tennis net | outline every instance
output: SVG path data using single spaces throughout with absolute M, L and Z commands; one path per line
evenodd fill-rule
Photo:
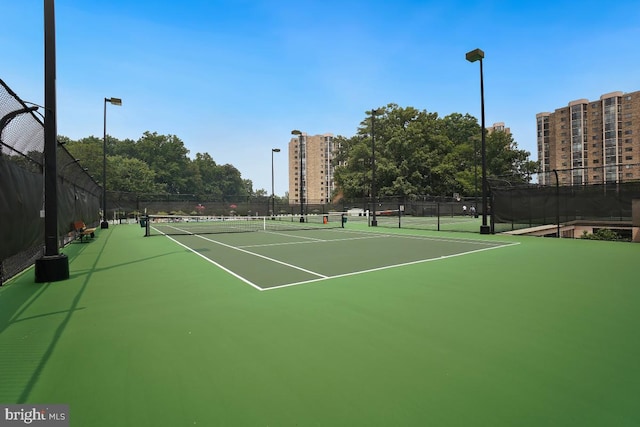
M 268 231 L 288 231 L 321 229 L 344 228 L 344 213 L 325 213 L 313 215 L 260 216 L 193 216 L 171 215 L 149 215 L 142 220 L 146 230 L 145 236 L 160 235 L 188 235 L 247 232 Z

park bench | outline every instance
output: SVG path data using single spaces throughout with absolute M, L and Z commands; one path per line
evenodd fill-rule
M 95 237 L 95 232 L 96 228 L 87 228 L 86 224 L 82 221 L 76 221 L 74 224 L 74 229 L 76 234 L 76 238 L 82 242 L 86 241 L 85 240 L 85 236 L 88 239 L 90 236 L 91 238 Z

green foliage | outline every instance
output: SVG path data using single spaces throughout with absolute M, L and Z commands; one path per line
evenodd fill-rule
M 107 176 L 107 189 L 117 189 L 120 191 L 138 193 L 155 193 L 160 191 L 160 186 L 155 181 L 155 172 L 144 162 L 138 159 L 120 156 L 109 156 L 107 159 L 107 166 L 109 173 Z
M 481 129 L 476 119 L 468 114 L 454 113 L 443 118 L 424 110 L 420 111 L 412 107 L 402 108 L 395 104 L 389 104 L 385 107 L 378 109 L 373 122 L 373 133 L 375 138 L 376 188 L 378 197 L 401 195 L 449 195 L 456 193 L 466 196 L 473 196 L 481 191 Z M 340 192 L 347 198 L 368 197 L 371 191 L 372 163 L 372 121 L 371 112 L 366 112 L 367 116 L 361 123 L 356 135 L 350 138 L 338 137 L 334 140 L 342 147 L 334 160 L 336 182 Z M 527 160 L 531 153 L 518 149 L 512 135 L 497 131 L 486 136 L 487 176 L 505 177 L 512 182 L 528 182 L 530 174 L 536 171 L 538 163 Z
M 109 136 L 106 141 L 107 159 L 107 188 L 111 191 L 121 191 L 141 194 L 149 193 L 191 194 L 212 196 L 222 199 L 227 197 L 244 196 L 254 193 L 251 180 L 243 180 L 239 171 L 232 165 L 218 165 L 208 153 L 197 153 L 193 161 L 188 157 L 189 151 L 178 137 L 171 135 L 161 135 L 157 133 L 145 132 L 141 138 L 136 141 L 128 139 L 121 141 Z M 104 139 L 93 136 L 76 141 L 60 136 L 66 141 L 68 150 L 75 158 L 79 159 L 82 166 L 87 168 L 97 182 L 102 184 Z
M 340 148 L 334 159 L 337 191 L 349 198 L 368 197 L 371 192 L 372 170 L 372 133 L 375 137 L 376 168 L 375 181 L 378 196 L 449 195 L 456 193 L 466 196 L 478 195 L 481 187 L 481 131 L 476 118 L 467 114 L 454 113 L 442 118 L 435 113 L 410 107 L 402 108 L 394 103 L 376 110 L 375 120 L 368 111 L 355 136 L 348 138 L 339 135 L 334 141 Z M 218 165 L 208 153 L 197 153 L 193 160 L 188 157 L 189 151 L 177 136 L 146 131 L 138 140 L 125 139 L 121 141 L 109 136 L 106 142 L 108 190 L 129 192 L 209 195 L 219 198 L 253 195 L 270 196 L 268 191 L 261 189 L 255 190 L 250 180 L 242 179 L 240 172 L 230 164 Z M 512 182 L 528 182 L 530 174 L 537 170 L 537 163 L 528 159 L 530 153 L 518 149 L 511 135 L 497 131 L 486 135 L 487 178 L 497 177 Z M 102 183 L 103 139 L 93 136 L 74 141 L 60 135 L 70 153 L 85 167 L 98 183 Z
M 585 230 L 580 238 L 582 239 L 595 240 L 615 241 L 622 240 L 621 236 L 612 230 L 606 228 L 597 229 L 592 235 Z

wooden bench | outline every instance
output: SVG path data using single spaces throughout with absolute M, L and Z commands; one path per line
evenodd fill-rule
M 95 236 L 95 232 L 96 228 L 87 228 L 86 224 L 82 221 L 75 221 L 74 224 L 74 229 L 76 234 L 76 238 L 82 242 L 85 242 L 84 238 L 87 237 L 87 241 L 89 237 L 94 238 Z

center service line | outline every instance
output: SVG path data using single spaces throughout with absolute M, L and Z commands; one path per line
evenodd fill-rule
M 275 259 L 259 254 L 248 251 L 238 247 L 233 246 L 211 239 L 205 237 L 200 235 L 196 235 L 198 237 L 216 244 L 235 250 L 251 255 L 262 258 L 269 261 L 283 265 L 287 267 L 299 270 L 309 274 L 317 276 L 321 278 L 325 278 L 329 277 L 303 268 L 298 266 L 294 265 Z

